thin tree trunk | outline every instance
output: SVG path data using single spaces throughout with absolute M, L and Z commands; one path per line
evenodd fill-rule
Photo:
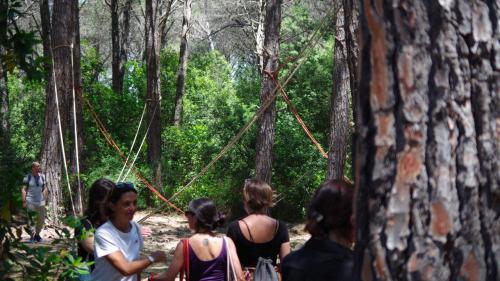
M 180 47 L 179 62 L 177 74 L 177 81 L 176 94 L 174 116 L 174 126 L 179 127 L 182 121 L 182 117 L 183 99 L 185 91 L 185 82 L 187 70 L 188 58 L 189 53 L 188 44 L 188 33 L 190 28 L 191 14 L 191 0 L 184 0 L 184 13 L 183 18 L 181 38 Z
M 158 29 L 159 29 L 161 47 L 162 47 L 166 46 L 167 42 L 167 35 L 171 28 L 173 23 L 169 25 L 167 24 L 171 15 L 173 11 L 173 7 L 176 1 L 177 0 L 169 0 L 165 3 L 165 7 L 164 9 L 165 11 L 160 18 L 159 25 Z
M 45 78 L 47 82 L 45 90 L 46 94 L 46 103 L 42 153 L 41 160 L 41 167 L 47 178 L 47 185 L 49 190 L 48 217 L 52 221 L 57 222 L 59 216 L 62 212 L 61 208 L 63 200 L 61 186 L 60 187 L 62 158 L 57 117 L 57 110 L 55 101 L 55 97 L 52 62 L 53 61 L 52 52 L 52 32 L 49 5 L 48 0 L 42 0 L 40 3 L 40 9 L 42 28 L 42 36 L 43 50 L 46 63 L 44 65 L 46 76 Z M 56 6 L 54 2 L 54 13 L 57 7 L 57 14 L 62 13 L 59 1 Z M 68 70 L 68 75 L 72 72 Z M 59 38 L 59 44 L 62 40 Z
M 264 33 L 265 25 L 264 27 L 265 22 L 264 22 L 266 14 L 266 0 L 259 0 L 258 5 L 259 3 L 259 11 L 257 27 L 255 31 L 255 41 L 256 53 L 258 58 L 259 66 L 259 70 L 262 74 L 262 72 L 264 68 L 264 37 L 265 37 Z
M 70 155 L 71 171 L 73 175 L 81 174 L 84 162 L 85 156 L 83 153 L 84 142 L 83 135 L 83 123 L 82 100 L 81 69 L 80 35 L 79 14 L 79 5 L 78 1 L 72 1 L 73 36 L 74 45 L 73 46 L 73 80 L 75 95 L 76 121 L 77 145 L 74 142 L 74 123 L 73 104 L 70 105 L 71 118 L 72 122 L 67 126 L 72 130 L 71 134 L 67 134 L 73 136 L 72 146 L 70 150 Z M 83 212 L 83 206 L 82 202 L 83 194 L 83 183 L 76 178 L 75 177 L 72 187 L 76 213 L 81 215 Z
M 0 63 L 0 122 L 1 129 L 5 137 L 9 135 L 9 117 L 8 119 L 9 111 L 9 100 L 7 77 L 7 71 L 4 59 Z M 5 48 L 2 43 L 7 41 L 7 12 L 9 9 L 9 1 L 0 1 L 0 10 L 2 11 L 0 15 L 0 57 L 3 58 L 6 52 Z
M 149 131 L 147 140 L 148 144 L 148 160 L 151 166 L 153 173 L 153 182 L 157 188 L 162 188 L 161 165 L 161 130 L 160 111 L 161 107 L 160 98 L 160 75 L 159 71 L 160 55 L 159 40 L 157 25 L 157 18 L 158 10 L 157 2 L 153 0 L 146 0 L 146 52 L 147 74 L 147 92 L 148 116 L 151 121 L 151 126 Z M 150 196 L 147 196 L 146 199 L 148 206 L 152 206 L 152 200 Z
M 259 121 L 259 128 L 256 145 L 256 178 L 271 184 L 272 172 L 272 160 L 275 131 L 275 117 L 276 113 L 275 106 L 275 101 L 273 101 L 260 118 Z M 270 73 L 278 79 L 278 73 L 274 73 L 278 70 L 281 17 L 281 0 L 268 0 L 266 6 L 265 32 L 264 49 L 266 50 L 264 58 L 264 71 Z M 260 101 L 262 105 L 275 94 L 274 90 L 276 86 L 272 78 L 263 72 Z
M 372 280 L 369 273 L 373 271 L 375 280 L 499 280 L 500 258 L 500 202 L 499 145 L 498 116 L 500 69 L 500 32 L 498 24 L 499 6 L 491 1 L 400 1 L 364 0 L 362 4 L 362 51 L 360 87 L 361 116 L 358 158 L 357 194 L 358 254 L 363 259 L 364 270 L 359 270 L 363 280 Z
M 120 57 L 121 51 L 119 21 L 119 10 L 118 5 L 119 0 L 111 0 L 110 4 L 111 18 L 111 26 L 112 64 L 112 87 L 114 92 L 118 94 L 122 94 L 123 86 L 123 80 L 120 79 L 121 55 Z
M 120 56 L 120 64 L 118 77 L 119 83 L 119 88 L 123 93 L 123 87 L 124 79 L 126 71 L 126 66 L 128 59 L 128 54 L 130 46 L 130 14 L 132 10 L 132 0 L 126 0 L 122 12 L 121 33 Z
M 348 69 L 344 23 L 344 8 L 340 7 L 337 13 L 335 27 L 335 35 L 334 60 L 332 74 L 333 86 L 331 100 L 330 125 L 329 147 L 327 171 L 327 179 L 343 179 L 347 147 L 347 143 L 349 135 L 349 103 L 348 99 L 349 91 L 349 73 Z

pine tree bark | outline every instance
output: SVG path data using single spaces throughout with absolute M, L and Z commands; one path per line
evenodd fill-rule
M 120 77 L 120 66 L 121 61 L 120 52 L 120 39 L 119 16 L 119 5 L 118 0 L 111 0 L 109 4 L 110 4 L 111 19 L 111 36 L 112 68 L 112 87 L 113 91 L 117 94 L 122 94 L 123 77 Z
M 9 99 L 7 77 L 7 70 L 4 59 L 0 63 L 0 123 L 1 129 L 3 133 L 3 136 L 7 136 L 9 132 L 9 120 L 8 116 L 9 112 Z M 4 56 L 7 54 L 3 43 L 7 41 L 7 12 L 9 9 L 9 1 L 0 1 L 0 20 L 0 58 L 6 57 Z
M 264 71 L 262 80 L 260 101 L 261 105 L 276 94 L 274 90 L 276 85 L 271 77 L 265 73 L 269 73 L 278 79 L 278 68 L 280 45 L 281 9 L 282 0 L 269 0 L 266 4 L 265 31 L 264 47 L 265 51 L 264 58 Z M 272 160 L 275 131 L 275 119 L 276 117 L 275 102 L 274 100 L 265 111 L 259 120 L 259 127 L 256 145 L 256 178 L 271 184 L 272 172 Z
M 185 81 L 187 72 L 188 58 L 189 53 L 188 44 L 188 33 L 190 28 L 191 16 L 191 8 L 192 0 L 184 0 L 184 10 L 181 36 L 179 60 L 177 75 L 176 96 L 175 100 L 174 119 L 174 126 L 180 127 L 182 120 L 183 99 L 185 91 Z
M 343 179 L 344 175 L 344 170 L 349 132 L 349 101 L 348 99 L 350 82 L 349 79 L 349 71 L 347 61 L 347 55 L 344 25 L 344 13 L 343 4 L 339 3 L 340 6 L 337 13 L 335 27 L 335 44 L 333 56 L 334 60 L 332 72 L 333 87 L 332 90 L 330 114 L 330 129 L 327 174 L 327 179 Z
M 68 99 L 71 95 L 72 78 L 71 59 L 71 53 L 70 46 L 72 37 L 71 14 L 66 11 L 71 11 L 71 1 L 54 0 L 53 6 L 52 19 L 50 17 L 49 4 L 47 0 L 42 0 L 41 5 L 42 29 L 42 37 L 44 49 L 44 55 L 49 63 L 44 66 L 48 73 L 46 91 L 46 106 L 43 149 L 42 153 L 41 162 L 42 168 L 47 177 L 49 193 L 48 212 L 49 220 L 58 221 L 59 215 L 63 213 L 63 194 L 60 183 L 62 173 L 61 169 L 62 163 L 62 154 L 60 142 L 55 98 L 54 81 L 52 73 L 54 70 L 57 83 L 62 130 L 65 132 L 67 127 L 66 121 L 68 117 Z M 54 61 L 53 69 L 51 61 Z
M 111 15 L 111 22 L 112 64 L 112 88 L 115 93 L 121 95 L 123 91 L 123 86 L 125 74 L 125 66 L 128 59 L 130 24 L 130 14 L 132 7 L 132 0 L 126 0 L 124 3 L 122 8 L 120 10 L 119 0 L 111 0 L 109 4 Z
M 161 110 L 160 73 L 159 69 L 160 59 L 160 55 L 159 36 L 157 26 L 157 20 L 158 10 L 157 1 L 150 0 L 146 0 L 146 52 L 147 74 L 147 106 L 148 116 L 151 123 L 147 138 L 148 146 L 148 162 L 150 163 L 153 173 L 153 182 L 157 188 L 161 188 L 162 184 L 161 166 L 161 129 L 160 114 Z M 151 196 L 146 196 L 146 202 L 148 206 L 152 206 L 152 201 Z
M 361 8 L 361 43 L 360 116 L 357 162 L 357 185 L 358 262 L 362 280 L 498 280 L 500 265 L 500 203 L 499 144 L 500 134 L 498 129 L 499 115 L 500 56 L 499 3 L 491 1 L 468 0 L 446 1 L 403 1 L 363 0 Z

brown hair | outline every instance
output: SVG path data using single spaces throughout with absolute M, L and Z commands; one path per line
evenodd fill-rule
M 333 231 L 345 239 L 351 239 L 353 227 L 351 221 L 352 212 L 353 190 L 352 184 L 342 180 L 327 180 L 321 184 L 320 188 L 316 192 L 311 201 L 307 213 L 307 217 L 308 221 L 306 225 L 306 230 L 314 237 L 323 239 L 327 238 L 330 231 Z
M 246 210 L 249 214 L 257 213 L 258 214 L 266 214 L 269 208 L 274 206 L 273 199 L 274 201 L 274 193 L 270 186 L 265 182 L 260 180 L 254 179 L 246 179 L 243 190 L 243 194 L 245 202 Z

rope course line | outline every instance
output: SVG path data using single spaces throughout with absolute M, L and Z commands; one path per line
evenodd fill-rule
M 185 185 L 169 198 L 172 200 L 188 188 L 207 171 L 221 158 L 222 158 L 229 149 L 236 144 L 236 143 L 250 127 L 264 112 L 275 99 L 276 97 L 276 92 L 280 86 L 276 86 L 268 98 L 262 105 L 260 109 L 253 115 L 252 119 L 243 126 L 240 130 L 220 152 L 196 175 Z M 285 76 L 285 82 L 283 83 L 283 87 L 287 85 L 296 72 L 305 61 L 303 59 L 308 51 L 310 51 L 311 42 L 313 46 L 317 44 L 323 32 L 319 32 L 323 27 L 330 13 L 328 13 L 323 19 L 321 23 L 309 39 L 299 54 L 294 60 L 295 61 L 292 67 L 293 70 L 288 72 Z M 138 221 L 140 223 L 145 221 L 155 213 L 162 209 L 162 205 Z M 264 72 L 268 75 L 274 78 L 273 74 L 268 72 Z M 282 67 L 278 67 L 279 70 Z
M 103 135 L 107 141 L 110 146 L 118 152 L 123 161 L 126 159 L 124 154 L 113 139 L 105 127 L 102 123 L 97 114 L 88 100 L 88 99 L 84 98 L 84 100 L 89 109 L 94 120 L 99 130 Z M 127 165 L 131 170 L 134 175 L 151 191 L 156 195 L 163 201 L 180 213 L 183 214 L 184 212 L 174 204 L 167 199 L 156 189 L 138 172 L 136 168 L 127 163 Z
M 309 130 L 304 122 L 301 117 L 298 111 L 289 98 L 279 81 L 277 81 L 273 75 L 267 71 L 265 71 L 272 79 L 275 83 L 279 89 L 279 91 L 282 97 L 287 104 L 290 110 L 294 115 L 297 121 L 300 125 L 306 134 L 319 151 L 322 155 L 324 158 L 328 159 L 328 155 L 327 154 L 322 147 Z
M 128 161 L 131 155 L 132 155 L 133 149 L 139 133 L 146 110 L 147 106 L 147 103 L 145 103 L 141 116 L 141 118 L 137 127 L 136 133 L 133 140 L 130 150 L 125 161 L 125 163 L 128 163 Z M 124 164 L 116 181 L 119 182 L 124 171 L 127 166 L 128 165 Z
M 76 217 L 76 214 L 74 205 L 72 192 L 69 177 L 67 165 L 66 161 L 66 157 L 64 144 L 64 140 L 62 130 L 59 101 L 58 95 L 56 75 L 55 74 L 55 62 L 52 54 L 52 74 L 54 83 L 55 99 L 56 106 L 59 136 L 63 160 L 63 165 L 65 172 L 66 179 L 72 210 L 74 216 Z
M 73 117 L 74 135 L 75 147 L 76 169 L 77 182 L 78 186 L 77 189 L 81 196 L 77 196 L 78 201 L 78 205 L 79 207 L 83 207 L 82 200 L 82 188 L 80 174 L 79 154 L 78 135 L 77 125 L 76 102 L 75 85 L 74 76 L 74 47 L 72 43 L 70 47 L 71 48 L 71 52 L 72 84 L 72 88 L 73 110 Z
M 148 135 L 151 125 L 153 121 L 153 118 L 151 118 L 146 131 L 140 145 L 134 158 L 130 166 L 133 167 L 136 161 L 146 139 Z M 153 116 L 156 114 L 159 102 L 156 102 L 155 105 L 153 112 Z M 128 176 L 131 170 L 131 168 L 129 168 L 127 172 L 123 178 L 122 181 L 126 179 Z

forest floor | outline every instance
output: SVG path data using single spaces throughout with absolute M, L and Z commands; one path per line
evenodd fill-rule
M 154 272 L 156 273 L 165 271 L 172 258 L 176 246 L 180 239 L 189 236 L 190 232 L 187 226 L 187 221 L 184 216 L 173 214 L 154 214 L 145 221 L 141 223 L 141 226 L 148 227 L 152 230 L 152 234 L 144 239 L 144 245 L 143 254 L 147 255 L 152 252 L 158 250 L 162 250 L 166 251 L 168 260 L 167 263 L 155 263 L 143 272 L 147 273 Z M 304 231 L 304 224 L 288 224 L 291 245 L 292 249 L 296 249 L 302 245 L 309 237 L 308 233 Z M 43 240 L 42 243 L 30 245 L 50 245 L 57 235 L 54 229 L 48 225 L 41 234 Z M 146 211 L 141 211 L 136 213 L 134 220 L 137 221 L 150 213 Z M 28 241 L 29 237 L 27 233 L 22 234 L 23 241 Z M 225 228 L 220 231 L 225 233 Z

